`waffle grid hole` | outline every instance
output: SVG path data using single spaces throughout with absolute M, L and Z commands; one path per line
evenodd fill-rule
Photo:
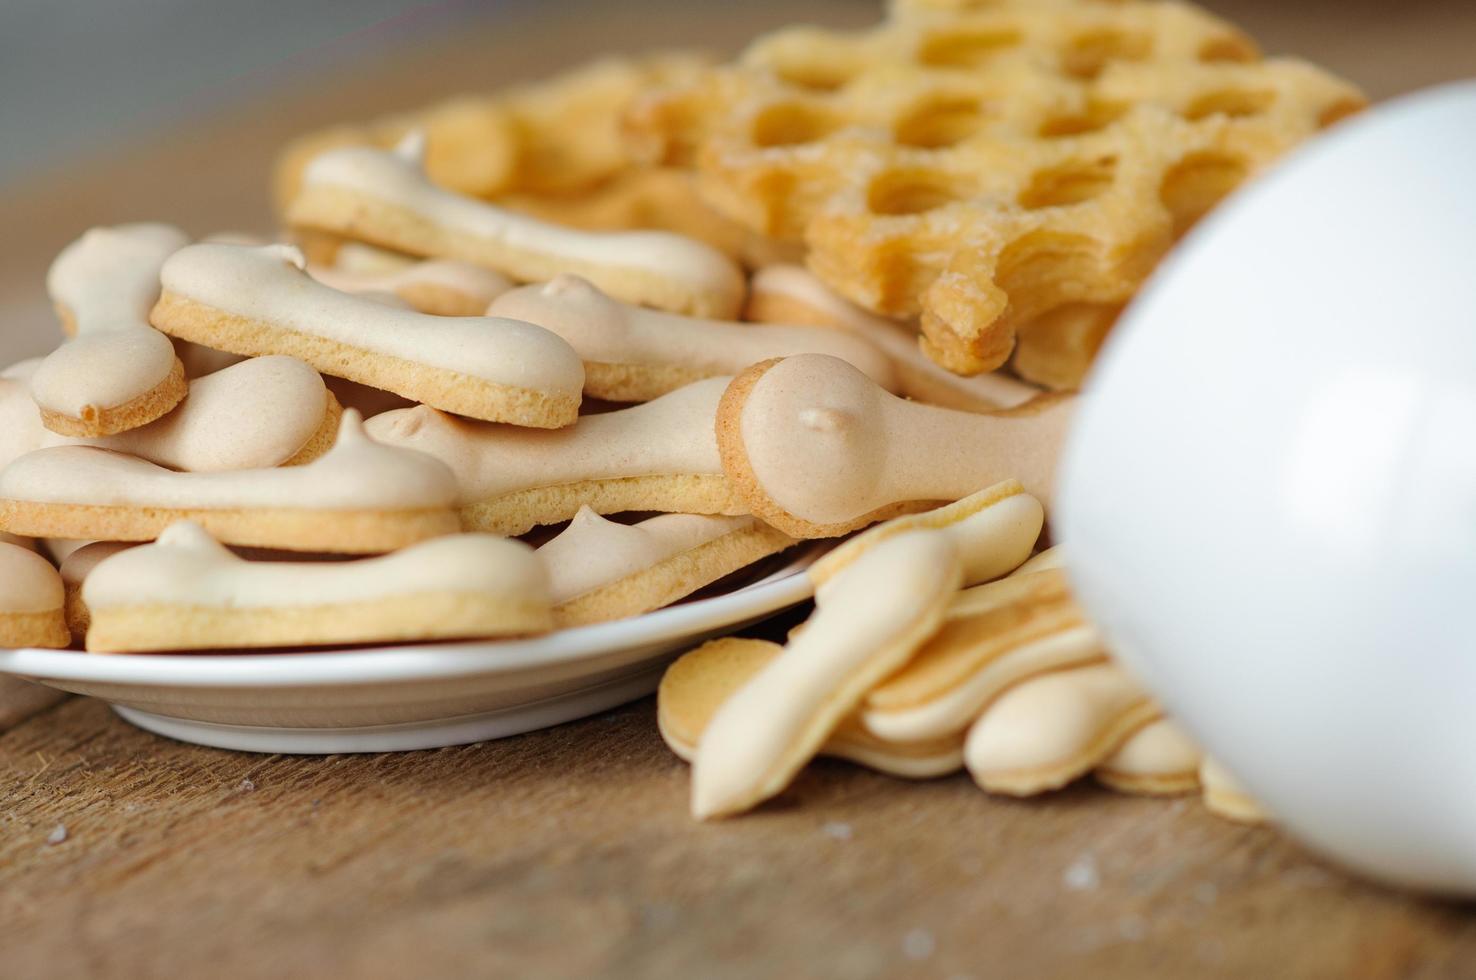
M 974 29 L 939 32 L 924 39 L 917 50 L 916 59 L 919 64 L 931 67 L 954 68 L 977 68 L 1002 52 L 1018 46 L 1022 39 L 1019 31 L 1007 29 Z
M 1111 187 L 1116 172 L 1118 160 L 1115 156 L 1108 155 L 1092 160 L 1074 162 L 1036 172 L 1028 185 L 1018 197 L 1020 206 L 1030 210 L 1073 205 L 1083 203 L 1099 196 Z
M 1124 105 L 1101 102 L 1093 102 L 1083 113 L 1053 117 L 1043 122 L 1039 130 L 1039 135 L 1044 138 L 1056 138 L 1081 135 L 1104 129 L 1122 117 L 1128 108 Z
M 1173 215 L 1175 235 L 1183 234 L 1201 217 L 1249 176 L 1249 166 L 1242 158 L 1223 152 L 1204 152 L 1187 155 L 1165 173 L 1159 188 L 1159 198 Z
M 1265 112 L 1275 100 L 1275 93 L 1267 90 L 1225 89 L 1205 94 L 1195 99 L 1184 111 L 1183 117 L 1193 122 L 1216 114 L 1232 117 L 1247 117 Z
M 970 98 L 943 98 L 927 102 L 913 109 L 894 125 L 895 142 L 905 146 L 933 149 L 955 145 L 977 132 L 983 121 L 984 114 L 978 100 Z
M 1073 38 L 1063 55 L 1063 68 L 1069 74 L 1079 78 L 1089 79 L 1097 77 L 1109 62 L 1118 61 L 1140 62 L 1151 57 L 1154 45 L 1152 37 L 1146 33 L 1104 28 L 1083 33 Z
M 856 74 L 855 67 L 838 58 L 817 57 L 809 61 L 783 61 L 773 66 L 774 74 L 785 83 L 796 88 L 817 92 L 833 92 L 845 86 Z
M 833 130 L 833 121 L 828 114 L 814 107 L 798 103 L 781 103 L 764 108 L 754 119 L 751 135 L 754 144 L 760 147 L 776 147 L 798 145 L 817 141 Z
M 1198 60 L 1204 63 L 1242 62 L 1251 62 L 1257 60 L 1259 54 L 1253 42 L 1243 36 L 1236 34 L 1225 34 L 1210 38 L 1202 43 L 1197 53 Z
M 879 215 L 912 215 L 924 213 L 943 207 L 957 200 L 959 196 L 948 180 L 941 175 L 921 170 L 890 171 L 875 178 L 868 189 L 867 205 L 871 213 Z

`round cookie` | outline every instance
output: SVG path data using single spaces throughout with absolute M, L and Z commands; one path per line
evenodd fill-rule
M 70 639 L 64 616 L 65 594 L 60 575 L 50 563 L 34 552 L 14 544 L 0 542 L 0 648 L 38 647 L 61 648 L 68 646 Z

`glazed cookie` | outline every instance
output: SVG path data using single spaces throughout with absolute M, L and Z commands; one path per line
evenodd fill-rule
M 419 313 L 446 316 L 481 316 L 493 300 L 514 286 L 511 280 L 497 272 L 457 260 L 432 259 L 413 263 L 406 268 L 374 273 L 353 271 L 335 266 L 308 264 L 307 271 L 313 279 L 342 292 L 394 295 Z
M 390 551 L 429 537 L 458 532 L 455 476 L 436 459 L 377 443 L 366 435 L 357 412 L 345 411 L 335 445 L 321 458 L 299 467 L 204 473 L 178 473 L 145 461 L 95 447 L 63 446 L 28 453 L 0 472 L 0 529 L 37 536 L 116 541 L 150 541 L 172 522 L 193 519 L 226 543 L 304 551 L 355 554 Z
M 60 575 L 48 561 L 32 551 L 14 544 L 0 542 L 0 648 L 38 647 L 63 649 L 70 642 L 64 615 L 65 595 Z
M 814 326 L 756 325 L 691 317 L 646 309 L 613 299 L 590 282 L 576 275 L 562 274 L 545 283 L 520 287 L 498 297 L 487 310 L 488 315 L 514 318 L 537 324 L 563 337 L 579 354 L 585 363 L 585 392 L 587 396 L 622 402 L 646 401 L 702 378 L 735 374 L 759 361 L 799 353 L 825 353 L 844 359 L 889 391 L 896 387 L 892 369 L 884 355 L 866 340 Z
M 941 626 L 948 601 L 962 579 L 962 566 L 953 542 L 941 532 L 922 531 L 894 536 L 870 549 L 836 574 L 816 596 L 816 612 L 780 655 L 723 703 L 703 733 L 693 767 L 692 807 L 695 817 L 706 818 L 741 812 L 780 792 L 861 702 L 867 691 L 906 663 L 920 645 Z
M 198 472 L 263 468 L 304 463 L 321 456 L 331 446 L 342 412 L 315 369 L 291 357 L 271 356 L 247 360 L 189 383 L 189 395 L 176 409 L 147 425 L 111 436 L 82 439 L 59 436 L 41 427 L 24 383 L 0 378 L 0 468 L 27 452 L 64 445 L 89 445 L 125 453 L 171 469 Z
M 1119 668 L 1109 663 L 1044 674 L 1008 689 L 970 728 L 965 745 L 965 764 L 977 783 L 988 791 L 1020 796 L 1033 795 L 1063 786 L 1109 759 L 1135 732 L 1162 715 L 1150 696 Z
M 583 506 L 566 529 L 536 550 L 550 574 L 556 621 L 562 628 L 624 618 L 661 608 L 767 556 L 791 547 L 795 540 L 751 517 L 683 514 L 663 514 L 632 525 L 612 523 Z
M 799 265 L 773 265 L 758 270 L 751 279 L 745 319 L 760 323 L 804 323 L 839 329 L 863 338 L 885 353 L 893 363 L 898 381 L 897 393 L 921 402 L 972 412 L 987 412 L 1020 405 L 1039 395 L 1041 389 L 998 372 L 965 377 L 949 372 L 923 353 L 917 335 L 904 326 L 870 313 L 833 292 L 811 272 Z
M 253 562 L 237 557 L 197 525 L 186 522 L 170 526 L 155 543 L 131 549 L 101 561 L 87 577 L 81 591 L 91 615 L 87 650 L 113 653 L 207 649 L 235 649 L 368 643 L 390 643 L 523 635 L 546 631 L 551 625 L 547 577 L 542 565 L 525 544 L 487 535 L 454 535 L 427 541 L 383 557 L 347 562 Z
M 1241 823 L 1254 824 L 1267 822 L 1273 818 L 1259 802 L 1249 795 L 1236 778 L 1221 764 L 1211 757 L 1205 756 L 1199 772 L 1199 781 L 1203 789 L 1203 799 L 1207 809 L 1219 816 Z
M 677 756 L 691 763 L 704 732 L 720 706 L 781 654 L 784 648 L 770 641 L 729 637 L 711 641 L 679 658 L 665 673 L 657 693 L 657 721 L 662 738 Z M 962 737 L 913 743 L 888 743 L 864 731 L 850 718 L 840 724 L 820 751 L 821 755 L 847 759 L 889 775 L 914 779 L 936 778 L 962 768 Z
M 860 718 L 869 732 L 889 740 L 913 740 L 946 736 L 967 729 L 996 698 L 1016 684 L 1049 671 L 1105 661 L 1105 645 L 1071 597 L 1062 571 L 1050 570 L 1029 574 L 1020 574 L 971 589 L 953 597 L 945 624 L 904 667 L 868 693 Z
M 1017 568 L 1029 557 L 1044 524 L 1044 508 L 1015 481 L 1007 480 L 934 510 L 900 517 L 873 527 L 830 552 L 809 568 L 808 573 L 819 588 L 866 551 L 893 536 L 916 530 L 939 530 L 949 535 L 958 549 L 964 570 L 964 586 L 970 586 L 998 578 Z
M 602 232 L 580 231 L 549 223 L 437 187 L 428 180 L 423 169 L 424 140 L 413 132 L 393 151 L 357 146 L 328 150 L 310 161 L 286 215 L 293 228 L 322 231 L 371 242 L 411 254 L 467 260 L 526 282 L 545 281 L 562 272 L 578 273 L 624 301 L 698 316 L 733 317 L 740 311 L 745 284 L 737 265 L 709 245 L 668 232 L 646 231 Z
M 560 337 L 520 321 L 475 317 L 442 317 L 398 309 L 317 283 L 303 271 L 304 259 L 293 246 L 272 245 L 258 248 L 203 243 L 180 250 L 165 263 L 161 274 L 163 293 L 150 316 L 155 326 L 169 335 L 241 354 L 289 354 L 322 371 L 469 417 L 546 428 L 571 424 L 577 415 L 584 370 L 577 355 Z
M 83 646 L 90 623 L 90 613 L 82 597 L 82 587 L 86 579 L 101 562 L 122 551 L 139 546 L 135 543 L 98 541 L 84 544 L 72 551 L 61 561 L 60 572 L 65 591 L 65 615 L 66 623 L 74 644 Z
M 727 379 L 710 379 L 692 384 L 640 406 L 583 417 L 574 425 L 553 433 L 469 422 L 423 407 L 385 413 L 370 420 L 367 428 L 376 440 L 435 456 L 455 471 L 460 487 L 461 520 L 466 529 L 518 536 L 536 526 L 570 520 L 584 505 L 600 515 L 632 510 L 700 514 L 746 515 L 747 510 L 723 474 L 712 422 Z
M 149 325 L 148 312 L 159 292 L 159 271 L 168 256 L 189 242 L 177 228 L 160 224 L 133 224 L 91 229 L 61 252 L 48 271 L 47 287 L 65 331 L 72 337 L 38 365 L 28 381 L 45 428 L 63 435 L 83 437 L 107 436 L 145 425 L 172 409 L 186 394 L 185 372 L 170 341 Z
M 892 396 L 846 362 L 825 355 L 803 354 L 753 365 L 729 384 L 717 414 L 717 433 L 724 470 L 754 515 L 798 538 L 835 537 L 871 523 L 961 498 L 981 488 L 1013 477 L 1049 507 L 1059 452 L 1076 404 L 1072 396 L 1044 395 L 1016 409 L 985 415 L 923 405 Z
M 1196 743 L 1174 722 L 1166 718 L 1160 718 L 1137 731 L 1114 753 L 1097 766 L 1093 774 L 1098 781 L 1119 792 L 1146 795 L 1175 795 L 1197 791 L 1200 784 L 1199 775 L 1203 754 Z

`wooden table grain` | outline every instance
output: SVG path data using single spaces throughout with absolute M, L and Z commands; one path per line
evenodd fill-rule
M 132 729 L 95 701 L 75 699 L 11 714 L 0 740 L 0 974 L 8 977 L 145 976 L 426 976 L 441 975 L 754 977 L 1468 977 L 1476 974 L 1476 919 L 1470 907 L 1407 896 L 1355 881 L 1321 863 L 1275 830 L 1242 827 L 1207 815 L 1197 802 L 1129 799 L 1086 784 L 1029 802 L 985 797 L 964 776 L 911 785 L 830 760 L 816 764 L 780 799 L 747 818 L 700 826 L 686 816 L 687 770 L 659 742 L 649 700 L 547 731 L 475 746 L 393 755 L 302 757 L 246 755 L 179 744 Z M 765 24 L 802 17 L 854 25 L 871 17 L 864 4 L 719 5 L 660 18 L 609 15 L 587 5 L 560 17 L 557 42 L 524 43 L 490 26 L 329 80 L 297 70 L 294 92 L 227 112 L 0 192 L 0 308 L 7 354 L 43 349 L 52 339 L 40 277 L 54 252 L 86 225 L 149 217 L 177 221 L 196 233 L 226 228 L 267 229 L 265 170 L 276 145 L 301 129 L 545 71 L 604 47 L 632 49 L 689 38 L 727 48 Z M 1250 26 L 1274 50 L 1294 50 L 1329 63 L 1381 96 L 1476 72 L 1476 8 L 1461 2 L 1226 2 L 1213 5 Z

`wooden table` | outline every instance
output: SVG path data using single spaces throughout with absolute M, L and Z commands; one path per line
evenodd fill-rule
M 316 758 L 244 755 L 178 744 L 131 729 L 98 703 L 76 698 L 17 722 L 0 737 L 0 968 L 4 976 L 407 976 L 484 973 L 549 976 L 1129 977 L 1133 976 L 1456 977 L 1476 975 L 1476 920 L 1465 907 L 1402 896 L 1354 881 L 1322 865 L 1274 830 L 1245 828 L 1208 816 L 1197 802 L 1130 799 L 1086 785 L 1030 802 L 986 797 L 962 777 L 909 785 L 836 762 L 819 762 L 779 801 L 744 819 L 699 826 L 686 816 L 687 770 L 659 742 L 649 701 L 538 734 L 438 752 Z M 356 75 L 323 82 L 300 64 L 284 69 L 300 92 L 233 111 L 0 194 L 0 296 L 8 354 L 51 343 L 40 277 L 55 250 L 87 224 L 157 216 L 196 231 L 267 227 L 264 173 L 274 147 L 300 129 L 536 72 L 595 50 L 697 38 L 731 45 L 762 24 L 798 18 L 794 5 L 727 5 L 651 18 L 567 15 L 552 48 L 487 30 L 426 46 Z M 1328 62 L 1381 95 L 1476 71 L 1476 9 L 1464 3 L 1242 1 L 1217 5 L 1254 28 L 1272 50 L 1293 49 Z M 871 13 L 857 3 L 801 3 L 817 20 L 859 24 Z

